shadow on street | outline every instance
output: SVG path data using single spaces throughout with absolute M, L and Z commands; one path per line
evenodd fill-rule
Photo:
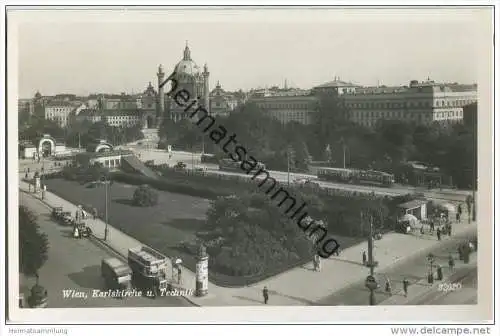
M 77 285 L 83 288 L 94 289 L 103 289 L 103 283 L 101 278 L 100 265 L 95 265 L 87 267 L 83 268 L 81 272 L 68 274 L 68 278 L 72 281 Z

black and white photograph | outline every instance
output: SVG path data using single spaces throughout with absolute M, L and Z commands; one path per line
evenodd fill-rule
M 342 309 L 350 312 L 349 321 L 356 321 L 356 309 L 379 308 L 370 318 L 382 320 L 381 311 L 406 312 L 405 318 L 438 319 L 440 312 L 450 319 L 493 320 L 493 128 L 493 9 L 488 7 L 272 8 L 163 7 L 127 8 L 14 8 L 7 9 L 8 128 L 9 200 L 7 275 L 9 313 L 20 321 L 54 310 L 78 320 L 80 314 L 104 314 L 109 308 L 138 309 L 144 314 L 163 311 L 204 312 L 213 308 L 252 309 L 263 316 L 286 308 L 323 310 L 323 322 Z M 228 310 L 209 319 L 229 319 Z

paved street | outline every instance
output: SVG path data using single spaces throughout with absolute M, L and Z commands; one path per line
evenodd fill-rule
M 350 185 L 323 181 L 319 181 L 315 175 L 299 173 L 290 173 L 290 183 L 296 179 L 301 178 L 312 178 L 323 188 L 329 188 L 366 193 L 370 193 L 374 192 L 379 195 L 390 196 L 402 195 L 413 192 L 423 192 L 427 198 L 434 199 L 442 199 L 463 202 L 469 192 L 462 190 L 437 190 L 439 189 L 428 190 L 424 188 L 417 188 L 410 186 L 406 186 L 396 185 L 390 188 L 358 185 Z M 193 166 L 196 168 L 206 168 L 208 172 L 215 174 L 245 176 L 244 173 L 220 171 L 217 164 L 211 164 L 201 163 L 201 153 L 180 152 L 173 151 L 170 159 L 168 152 L 161 150 L 150 150 L 135 146 L 130 148 L 137 154 L 139 154 L 141 161 L 154 160 L 156 164 L 166 163 L 173 165 L 180 161 L 185 162 L 190 170 Z M 270 170 L 269 172 L 274 179 L 285 184 L 288 180 L 288 172 L 274 171 Z
M 448 284 L 453 283 L 461 283 L 461 288 L 454 290 L 444 291 L 435 289 L 426 295 L 410 302 L 413 305 L 456 305 L 477 304 L 477 299 L 478 295 L 477 290 L 477 281 L 478 280 L 477 266 L 466 269 L 451 280 L 447 282 Z
M 165 297 L 154 299 L 139 297 L 130 297 L 125 299 L 103 298 L 91 298 L 92 289 L 104 289 L 100 273 L 101 259 L 114 256 L 100 248 L 88 239 L 75 239 L 71 237 L 71 231 L 50 220 L 50 213 L 48 207 L 39 201 L 21 192 L 20 197 L 20 204 L 28 207 L 38 215 L 38 221 L 42 231 L 48 235 L 50 247 L 48 260 L 40 271 L 40 284 L 47 288 L 49 295 L 49 308 L 104 307 L 117 307 L 124 306 L 131 307 L 154 306 L 158 307 L 167 306 L 192 306 L 183 297 Z M 63 297 L 63 290 L 72 290 L 88 293 L 89 298 L 85 299 L 79 298 L 68 299 Z M 30 280 L 29 287 L 34 282 Z
M 389 279 L 391 284 L 394 295 L 402 296 L 402 282 L 405 277 L 410 282 L 409 295 L 411 296 L 413 290 L 425 290 L 425 287 L 431 288 L 431 285 L 416 282 L 425 282 L 426 276 L 430 268 L 426 258 L 429 253 L 434 254 L 436 260 L 435 265 L 441 265 L 443 268 L 443 276 L 446 277 L 452 275 L 447 266 L 448 257 L 451 253 L 455 260 L 459 258 L 456 249 L 457 244 L 468 235 L 463 235 L 459 237 L 445 241 L 439 246 L 413 256 L 403 263 L 394 267 L 390 267 L 383 272 L 378 273 L 376 269 L 376 278 L 380 285 L 380 289 L 376 290 L 376 301 L 378 305 L 391 296 L 383 291 L 387 279 Z M 328 297 L 321 300 L 316 304 L 323 305 L 367 305 L 369 301 L 369 291 L 364 284 L 364 280 L 357 283 Z M 456 270 L 464 266 L 463 262 L 456 260 Z M 375 249 L 375 258 L 377 261 L 377 249 Z M 471 259 L 476 257 L 476 254 L 472 254 Z M 366 275 L 370 274 L 367 267 Z

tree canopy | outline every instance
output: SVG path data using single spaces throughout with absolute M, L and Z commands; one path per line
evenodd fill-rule
M 41 232 L 36 217 L 30 210 L 23 206 L 19 206 L 19 265 L 20 271 L 29 276 L 34 276 L 47 260 L 48 256 L 49 245 L 47 236 L 45 233 Z

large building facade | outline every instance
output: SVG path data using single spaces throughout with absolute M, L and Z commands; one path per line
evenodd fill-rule
M 270 92 L 266 90 L 263 92 L 257 92 L 248 100 L 254 103 L 261 109 L 271 117 L 279 121 L 284 124 L 294 121 L 305 125 L 310 124 L 314 121 L 314 115 L 316 114 L 318 106 L 318 99 L 308 91 L 291 89 L 278 92 Z
M 350 120 L 366 127 L 374 127 L 378 120 L 385 119 L 399 120 L 421 124 L 429 124 L 435 122 L 463 122 L 463 107 L 477 101 L 477 85 L 441 84 L 430 81 L 422 82 L 412 81 L 409 86 L 395 87 L 372 87 L 358 88 L 353 92 L 343 95 L 343 101 L 348 111 Z
M 354 122 L 363 126 L 371 128 L 375 127 L 379 120 L 397 120 L 420 124 L 429 124 L 435 122 L 446 122 L 450 123 L 463 122 L 464 113 L 463 107 L 477 101 L 477 85 L 447 84 L 440 84 L 429 80 L 424 82 L 413 81 L 407 86 L 388 87 L 384 86 L 370 87 L 365 87 L 342 81 L 337 76 L 333 81 L 317 86 L 310 91 L 288 89 L 270 90 L 255 90 L 249 100 L 255 103 L 270 116 L 285 124 L 293 121 L 305 124 L 311 124 L 315 119 L 315 115 L 319 110 L 322 96 L 328 95 L 337 99 L 346 113 L 345 117 Z

